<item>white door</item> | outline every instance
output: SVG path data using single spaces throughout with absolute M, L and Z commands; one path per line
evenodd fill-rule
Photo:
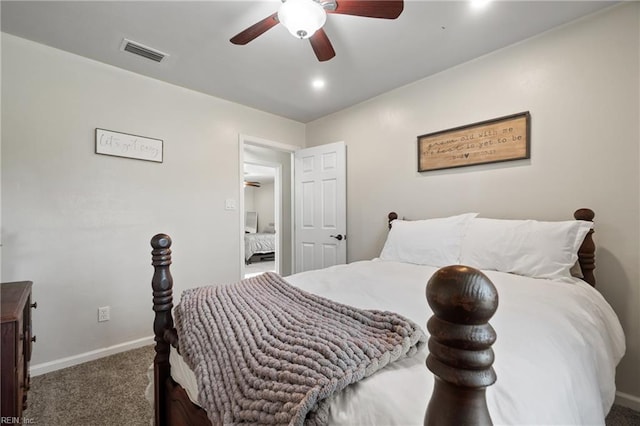
M 295 172 L 295 272 L 299 272 L 346 263 L 346 149 L 344 141 L 295 151 Z

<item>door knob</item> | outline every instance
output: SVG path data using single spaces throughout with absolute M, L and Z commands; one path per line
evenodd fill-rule
M 342 239 L 346 239 L 346 236 L 342 237 L 344 236 L 340 234 L 336 235 L 330 235 L 330 237 L 337 239 L 339 241 L 344 240 Z

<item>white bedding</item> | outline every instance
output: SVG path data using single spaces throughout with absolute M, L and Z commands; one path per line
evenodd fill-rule
M 499 337 L 493 346 L 496 356 L 494 366 L 498 378 L 496 383 L 487 389 L 487 403 L 494 424 L 577 424 L 581 425 L 604 424 L 604 418 L 613 403 L 615 391 L 614 379 L 615 367 L 625 351 L 624 334 L 615 313 L 597 291 L 578 279 L 571 283 L 529 278 L 499 272 L 485 271 L 499 291 L 499 307 L 491 322 Z M 423 326 L 431 315 L 425 296 L 426 282 L 437 268 L 390 261 L 372 260 L 297 274 L 286 278 L 292 284 L 309 291 L 361 308 L 391 310 L 402 314 Z M 433 384 L 433 376 L 425 366 L 426 350 L 417 356 L 400 361 L 348 388 L 334 399 L 331 406 L 331 425 L 421 425 Z M 171 357 L 173 379 L 187 389 L 193 401 L 197 391 L 194 375 L 174 352 Z
M 269 253 L 273 253 L 275 250 L 275 234 L 271 233 L 245 233 L 245 260 L 249 260 L 254 254 Z

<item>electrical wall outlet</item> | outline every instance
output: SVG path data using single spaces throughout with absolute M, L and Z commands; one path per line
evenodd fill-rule
M 98 310 L 98 322 L 110 321 L 110 309 L 109 305 L 104 307 L 99 307 Z

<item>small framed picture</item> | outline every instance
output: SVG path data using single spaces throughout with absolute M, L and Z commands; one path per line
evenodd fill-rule
M 142 160 L 163 163 L 163 140 L 146 137 L 96 128 L 95 135 L 95 153 L 100 154 Z

